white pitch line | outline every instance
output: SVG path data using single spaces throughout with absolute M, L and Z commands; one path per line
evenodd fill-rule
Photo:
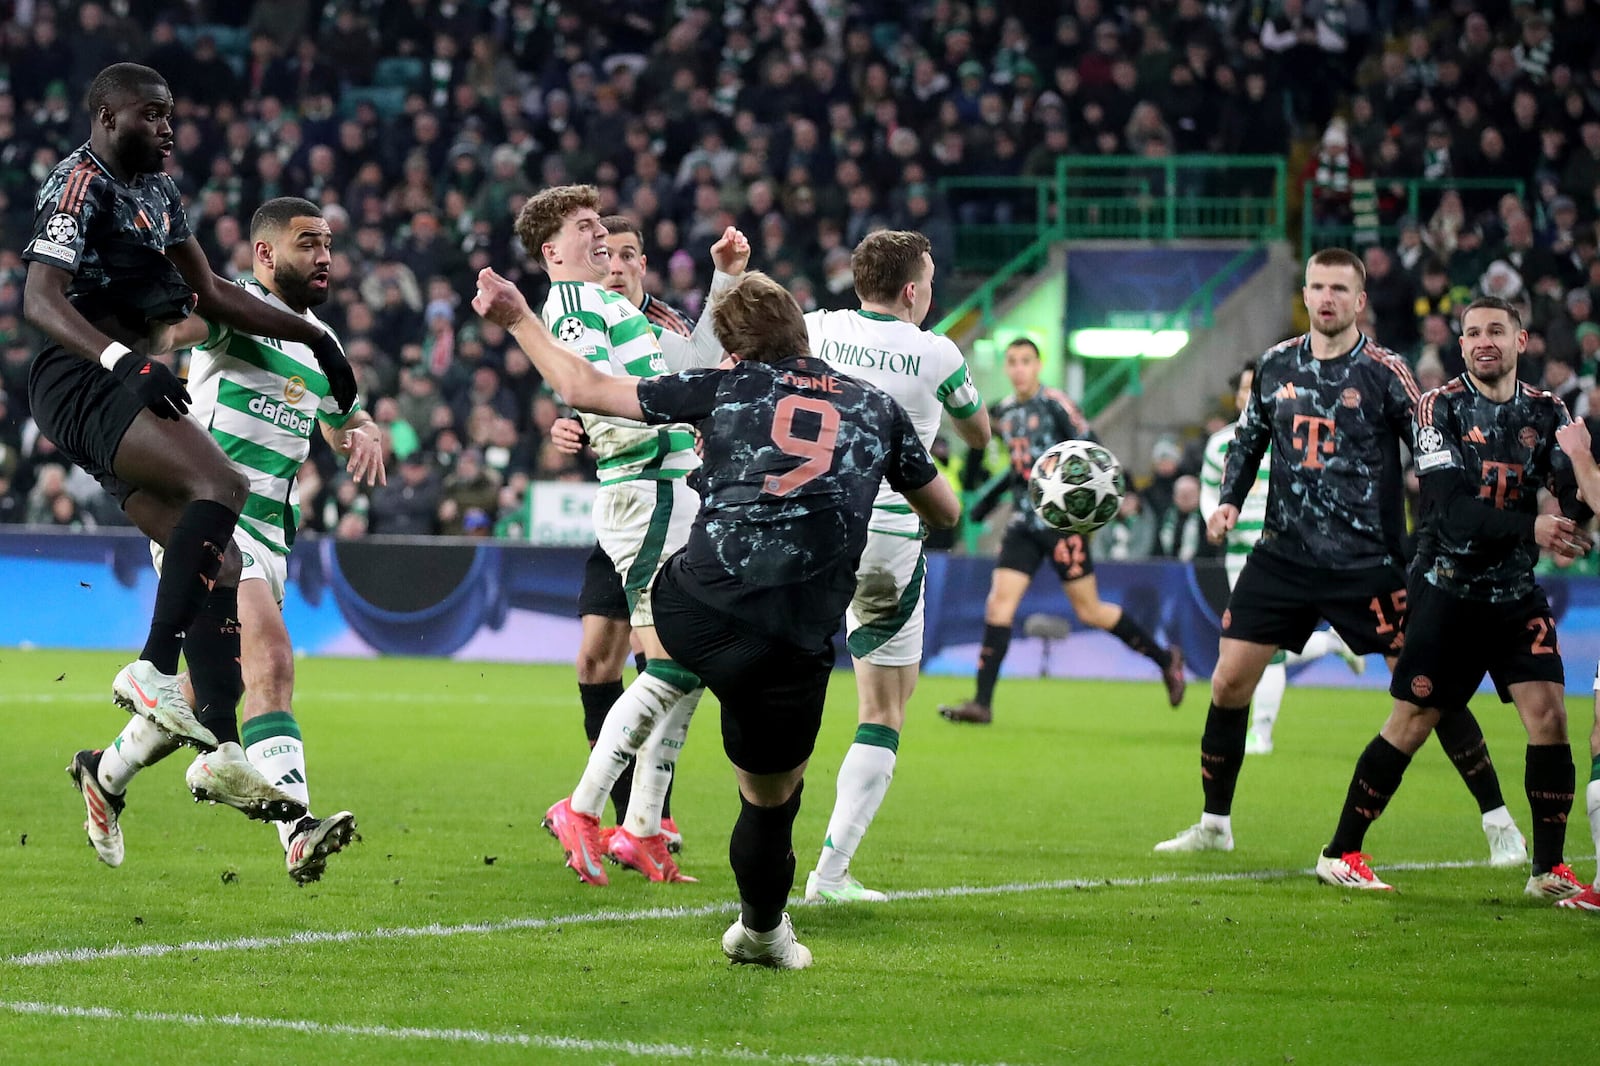
M 359 702 L 376 704 L 393 703 L 417 703 L 436 704 L 442 699 L 441 690 L 425 692 L 413 690 L 404 692 L 351 691 L 314 691 L 299 697 L 299 703 L 312 707 L 321 702 Z M 481 705 L 525 706 L 530 705 L 558 705 L 576 702 L 570 697 L 523 695 L 492 696 L 480 693 L 456 693 L 448 695 L 451 701 Z M 8 703 L 47 704 L 67 703 L 74 704 L 111 703 L 109 692 L 89 692 L 37 693 L 7 694 Z
M 561 1051 L 617 1054 L 648 1059 L 690 1059 L 791 1064 L 798 1066 L 964 1066 L 958 1063 L 941 1063 L 870 1056 L 834 1054 L 813 1055 L 764 1052 L 746 1048 L 715 1048 L 676 1044 L 605 1040 L 455 1028 L 444 1029 L 325 1023 L 309 1020 L 254 1017 L 235 1014 L 214 1016 L 141 1010 L 128 1011 L 103 1007 L 80 1007 L 24 1001 L 0 1001 L 0 1009 L 17 1014 L 113 1022 L 137 1022 L 181 1025 L 199 1028 L 216 1027 L 289 1032 L 318 1036 L 371 1037 L 402 1041 L 425 1041 L 533 1048 Z M 1007 1066 L 997 1062 L 987 1066 Z
M 635 911 L 606 910 L 551 917 L 514 918 L 496 921 L 339 931 L 304 931 L 285 935 L 89 948 L 49 950 L 8 956 L 3 963 L 20 967 L 41 967 L 124 958 L 152 958 L 175 954 L 265 950 L 279 947 L 510 932 L 609 922 L 706 917 L 735 910 L 732 900 L 693 907 L 661 907 Z M 1124 878 L 1080 878 L 983 886 L 957 886 L 887 893 L 891 902 L 1106 888 L 1143 888 L 1167 885 L 1193 885 L 1276 880 L 1313 875 L 1311 868 L 1211 873 L 1176 873 Z M 1384 871 L 1438 871 L 1486 866 L 1484 861 L 1453 861 L 1449 862 L 1383 864 Z M 791 899 L 789 907 L 813 906 L 799 899 Z

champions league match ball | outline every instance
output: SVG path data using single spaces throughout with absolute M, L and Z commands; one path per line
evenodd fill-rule
M 1033 508 L 1047 524 L 1064 532 L 1087 535 L 1101 528 L 1117 514 L 1128 485 L 1119 461 L 1104 446 L 1085 440 L 1070 440 L 1055 444 L 1038 457 L 1032 468 L 1028 489 Z

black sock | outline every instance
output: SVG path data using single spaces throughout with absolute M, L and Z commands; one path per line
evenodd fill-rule
M 1456 711 L 1442 713 L 1435 730 L 1442 747 L 1478 804 L 1480 813 L 1486 813 L 1505 805 L 1499 781 L 1480 724 L 1467 707 Z
M 585 734 L 591 749 L 598 739 L 606 715 L 613 703 L 623 695 L 625 688 L 621 680 L 586 684 L 581 682 L 578 686 L 584 718 Z
M 219 743 L 240 742 L 236 708 L 244 690 L 240 661 L 240 631 L 236 588 L 220 586 L 213 590 L 188 628 L 183 641 L 183 653 L 195 694 L 195 711 L 197 720 L 216 735 Z
M 1546 745 L 1529 744 L 1526 749 L 1525 784 L 1532 817 L 1533 873 L 1544 873 L 1562 863 L 1567 822 L 1574 799 L 1575 773 L 1570 747 L 1566 744 Z
M 992 706 L 993 691 L 999 675 L 1001 665 L 1007 653 L 1012 632 L 1011 627 L 986 624 L 979 658 L 974 701 L 986 707 Z
M 236 513 L 220 503 L 208 500 L 197 500 L 184 507 L 166 545 L 148 636 L 140 657 L 150 662 L 163 674 L 177 673 L 182 636 L 203 606 L 222 564 L 223 555 L 237 521 Z
M 1162 647 L 1124 611 L 1109 632 L 1132 650 L 1150 659 L 1164 671 L 1170 663 L 1170 652 Z
M 778 807 L 764 808 L 752 805 L 741 795 L 741 810 L 730 837 L 729 856 L 741 899 L 741 916 L 745 928 L 752 932 L 768 932 L 780 924 L 788 895 L 793 886 L 796 860 L 792 845 L 792 828 L 801 803 L 802 781 L 788 801 Z
M 675 765 L 664 795 L 661 816 L 665 820 L 671 817 L 671 799 L 676 777 Z
M 1324 851 L 1324 856 L 1335 857 L 1361 851 L 1366 831 L 1382 813 L 1394 793 L 1398 788 L 1411 758 L 1380 735 L 1372 740 L 1359 758 L 1354 771 L 1333 840 Z
M 1249 722 L 1249 706 L 1238 708 L 1221 708 L 1213 702 L 1209 708 L 1202 738 L 1202 783 L 1205 802 L 1203 808 L 1206 813 L 1225 816 L 1230 815 L 1238 775 L 1244 759 L 1245 743 Z
M 645 651 L 641 650 L 634 654 L 633 659 L 637 674 L 641 674 L 645 672 L 648 661 L 648 657 Z
M 609 794 L 613 805 L 615 824 L 619 826 L 624 825 L 630 800 L 637 759 L 630 757 L 610 790 Z

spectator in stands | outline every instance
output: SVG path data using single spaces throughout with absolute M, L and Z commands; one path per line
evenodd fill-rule
M 1181 473 L 1182 450 L 1177 441 L 1170 437 L 1162 437 L 1156 441 L 1151 451 L 1152 472 L 1150 481 L 1142 491 L 1144 502 L 1157 526 L 1163 521 L 1167 510 L 1172 506 L 1175 484 Z
M 1542 387 L 1550 392 L 1565 403 L 1569 410 L 1574 407 L 1578 399 L 1586 390 L 1594 386 L 1594 379 L 1581 377 L 1573 364 L 1563 360 L 1550 358 L 1545 361 Z M 1591 326 L 1599 336 L 1600 326 Z
M 1186 562 L 1210 553 L 1205 530 L 1205 521 L 1199 510 L 1200 496 L 1200 483 L 1196 476 L 1185 474 L 1174 481 L 1172 504 L 1162 517 L 1157 535 L 1158 555 Z
M 1124 561 L 1148 558 L 1156 552 L 1156 529 L 1154 520 L 1146 508 L 1142 494 L 1136 489 L 1130 486 L 1114 519 L 1094 535 L 1092 549 L 1095 559 Z
M 1342 124 L 1330 124 L 1323 134 L 1318 151 L 1308 159 L 1303 175 L 1304 180 L 1311 182 L 1314 217 L 1319 224 L 1348 224 L 1352 219 L 1351 196 L 1351 181 L 1367 176 L 1366 163 L 1351 152 L 1347 134 Z
M 404 458 L 399 465 L 400 476 L 374 491 L 368 511 L 368 519 L 372 533 L 417 536 L 438 533 L 438 511 L 442 490 L 440 479 L 434 467 L 432 454 L 418 451 Z
M 1373 317 L 1377 339 L 1384 345 L 1400 352 L 1410 352 L 1418 341 L 1418 324 L 1416 314 L 1417 295 L 1415 286 L 1410 277 L 1395 267 L 1393 257 L 1381 247 L 1374 245 L 1362 253 L 1367 273 L 1366 281 L 1367 305 Z

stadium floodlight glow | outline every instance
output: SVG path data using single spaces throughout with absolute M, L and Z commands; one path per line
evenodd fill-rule
M 1127 328 L 1088 328 L 1072 331 L 1069 337 L 1069 349 L 1080 358 L 1108 359 L 1138 357 L 1164 359 L 1172 357 L 1189 342 L 1190 334 L 1185 330 L 1165 330 L 1157 331 Z

